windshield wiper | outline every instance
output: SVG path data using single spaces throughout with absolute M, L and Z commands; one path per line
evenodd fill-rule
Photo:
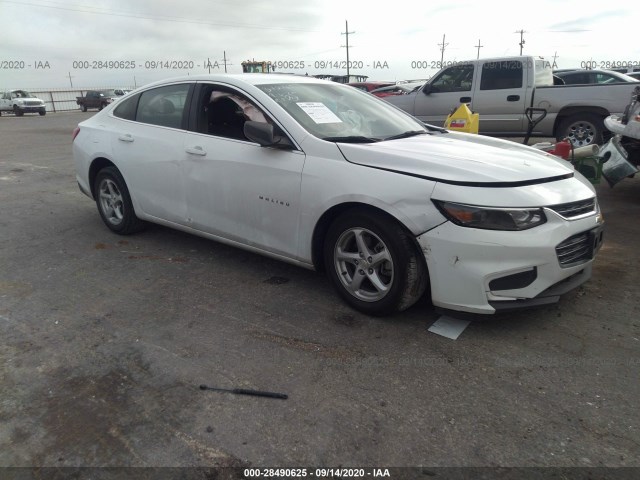
M 363 136 L 358 136 L 352 135 L 354 136 L 343 136 L 327 137 L 323 137 L 323 141 L 324 140 L 332 142 L 351 143 L 372 143 L 380 141 L 380 138 L 374 138 Z
M 415 130 L 413 131 L 407 131 L 400 134 L 395 135 L 384 138 L 383 141 L 407 138 L 419 135 L 427 134 L 430 132 L 423 130 Z

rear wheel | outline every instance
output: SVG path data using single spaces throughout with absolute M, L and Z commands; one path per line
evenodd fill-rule
M 106 167 L 97 174 L 95 181 L 95 188 L 96 202 L 101 218 L 109 229 L 118 234 L 126 235 L 140 231 L 144 226 L 144 222 L 139 219 L 135 214 L 130 195 L 124 179 L 118 169 L 114 167 Z
M 378 315 L 386 315 L 396 311 L 401 311 L 413 305 L 425 291 L 427 284 L 427 272 L 419 253 L 408 234 L 397 222 L 366 210 L 352 210 L 337 218 L 330 227 L 325 238 L 324 253 L 325 268 L 340 296 L 354 308 L 367 314 Z
M 557 131 L 556 137 L 558 141 L 568 138 L 569 142 L 576 148 L 585 146 L 601 144 L 603 140 L 604 124 L 603 118 L 593 113 L 582 113 L 569 116 L 562 120 Z
M 46 111 L 40 111 L 39 114 L 40 116 L 44 116 L 46 115 Z

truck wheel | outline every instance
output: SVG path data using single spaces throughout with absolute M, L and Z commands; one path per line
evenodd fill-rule
M 325 238 L 324 257 L 325 268 L 334 286 L 342 298 L 354 308 L 364 313 L 374 315 L 386 315 L 396 311 L 401 311 L 413 305 L 423 294 L 427 285 L 427 274 L 423 259 L 407 233 L 397 222 L 363 209 L 355 209 L 347 212 L 336 219 L 330 227 Z
M 114 232 L 122 235 L 126 235 L 138 232 L 144 228 L 144 222 L 139 219 L 135 214 L 130 195 L 124 179 L 119 171 L 116 167 L 106 167 L 99 171 L 95 180 L 95 191 L 97 207 L 101 217 L 107 227 Z
M 14 114 L 17 116 L 23 116 L 24 112 L 15 105 L 13 106 Z
M 46 111 L 40 111 L 39 114 L 40 116 L 44 116 L 46 115 Z
M 81 108 L 83 112 L 87 112 L 87 108 L 86 104 L 82 104 L 84 105 L 81 105 Z
M 562 120 L 556 134 L 556 139 L 559 141 L 568 138 L 575 148 L 579 147 L 598 144 L 601 144 L 603 140 L 604 122 L 602 117 L 592 113 L 581 113 L 568 116 Z

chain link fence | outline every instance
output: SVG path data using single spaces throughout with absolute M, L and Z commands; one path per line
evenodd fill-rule
M 119 89 L 133 90 L 134 87 L 119 86 L 117 87 L 99 87 L 76 89 L 40 89 L 30 90 L 30 93 L 44 101 L 46 106 L 47 112 L 60 112 L 71 111 L 81 109 L 76 102 L 76 97 L 81 97 L 86 95 L 87 91 L 93 90 L 104 91 Z

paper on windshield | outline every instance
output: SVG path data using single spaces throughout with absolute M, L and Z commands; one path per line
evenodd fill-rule
M 334 114 L 326 105 L 321 102 L 297 102 L 297 104 L 316 124 L 333 123 L 342 123 L 341 119 Z

